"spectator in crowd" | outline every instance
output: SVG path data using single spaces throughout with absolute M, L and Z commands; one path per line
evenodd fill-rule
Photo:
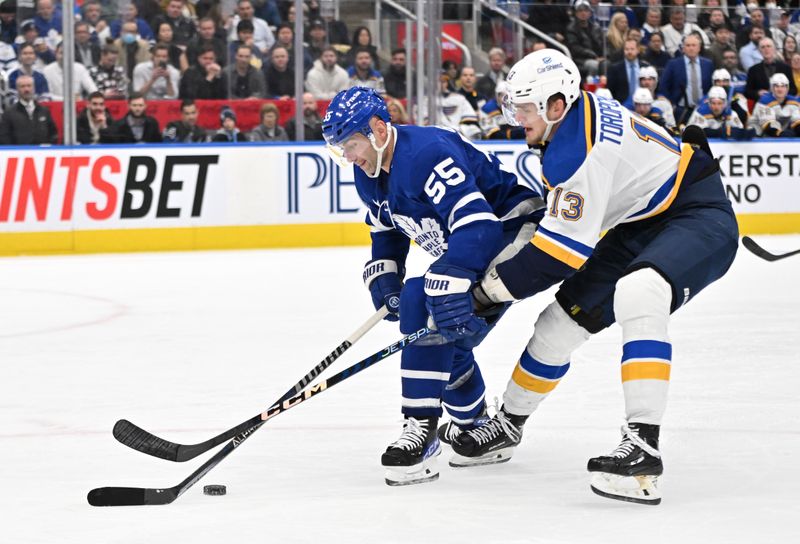
M 240 20 L 249 20 L 253 23 L 254 29 L 254 42 L 257 47 L 264 55 L 270 50 L 275 42 L 275 38 L 272 31 L 266 21 L 260 18 L 255 17 L 253 5 L 251 0 L 238 0 L 237 5 L 237 13 L 229 22 L 230 27 L 229 40 L 236 39 L 236 29 Z
M 63 78 L 63 43 L 58 43 L 56 50 L 56 61 L 48 65 L 44 68 L 43 73 L 47 81 L 48 86 L 51 99 L 60 101 L 64 99 L 65 94 Z M 73 66 L 73 93 L 78 101 L 97 91 L 97 87 L 90 75 L 88 70 L 80 63 L 74 61 Z
M 788 56 L 784 54 L 784 43 L 787 37 L 791 37 L 794 40 L 792 29 L 790 28 L 791 12 L 786 10 L 780 12 L 778 19 L 770 29 L 772 36 L 771 36 L 775 42 L 780 54 L 784 60 L 788 61 Z
M 102 17 L 102 8 L 98 0 L 86 0 L 81 7 L 81 21 L 86 23 L 89 27 L 92 42 L 100 44 L 104 44 L 107 38 L 111 36 L 110 32 L 110 28 L 108 24 Z
M 505 65 L 506 61 L 506 53 L 500 48 L 491 48 L 488 54 L 489 60 L 489 71 L 477 81 L 476 88 L 479 94 L 487 97 L 494 96 L 496 86 L 501 82 L 505 80 L 508 71 Z
M 708 47 L 710 44 L 707 36 L 698 25 L 686 22 L 685 8 L 681 7 L 672 7 L 670 10 L 670 22 L 662 27 L 661 31 L 664 37 L 664 46 L 668 54 L 674 56 L 679 50 L 683 42 L 684 38 L 695 32 L 699 33 L 704 47 Z
M 792 54 L 798 51 L 798 47 L 797 40 L 793 35 L 788 35 L 784 38 L 782 48 L 780 52 L 781 56 L 785 62 L 789 62 Z
M 186 50 L 186 56 L 189 66 L 197 64 L 197 59 L 201 49 L 210 47 L 214 51 L 216 61 L 222 66 L 227 65 L 227 46 L 224 40 L 216 36 L 216 26 L 214 20 L 209 17 L 204 17 L 198 21 L 198 33 L 188 42 Z
M 294 69 L 289 63 L 289 55 L 285 48 L 281 47 L 274 47 L 270 54 L 270 61 L 264 65 L 263 69 L 265 74 L 268 95 L 273 98 L 288 99 L 294 95 L 295 84 L 294 79 Z
M 287 24 L 283 24 L 278 27 L 276 35 L 276 40 L 272 48 L 282 47 L 289 53 L 289 63 L 294 69 L 294 29 Z M 310 69 L 313 63 L 313 60 L 310 54 L 304 46 L 302 53 L 303 59 L 304 73 Z
M 713 86 L 725 89 L 727 99 L 726 102 L 728 109 L 738 116 L 741 122 L 742 126 L 747 126 L 749 117 L 748 102 L 745 96 L 732 86 L 732 81 L 730 73 L 726 69 L 723 68 L 713 71 L 712 78 L 712 82 Z
M 470 104 L 470 105 L 477 114 L 486 102 L 487 100 L 485 96 L 479 93 L 476 87 L 477 79 L 475 69 L 470 66 L 464 66 L 461 71 L 461 87 L 459 91 L 467 100 Z
M 628 96 L 632 95 L 639 86 L 640 69 L 648 64 L 639 60 L 639 53 L 637 41 L 628 39 L 624 41 L 623 54 L 624 58 L 620 61 L 612 64 L 609 67 L 607 77 L 607 87 L 611 92 L 613 97 L 621 103 L 624 103 Z M 617 15 L 623 15 L 619 13 Z
M 322 120 L 318 112 L 316 99 L 311 93 L 307 92 L 303 94 L 302 100 L 304 133 L 304 141 L 315 141 L 324 140 L 322 132 Z M 293 115 L 287 122 L 285 127 L 289 140 L 297 140 L 296 121 Z
M 36 0 L 36 15 L 33 19 L 39 35 L 44 38 L 49 38 L 53 41 L 60 41 L 62 30 L 62 17 L 60 5 L 55 7 L 53 0 Z
M 174 35 L 173 40 L 176 45 L 182 46 L 186 46 L 189 42 L 196 34 L 196 27 L 194 21 L 183 14 L 185 4 L 185 0 L 169 0 L 163 14 L 156 16 L 153 20 L 153 27 L 156 28 L 163 23 L 167 23 L 171 26 Z
M 750 68 L 747 73 L 747 81 L 744 94 L 748 99 L 756 101 L 763 95 L 770 92 L 770 84 L 772 75 L 780 73 L 785 75 L 789 84 L 789 89 L 788 94 L 793 96 L 797 94 L 797 90 L 792 79 L 791 67 L 777 58 L 777 52 L 772 38 L 763 38 L 759 43 L 759 51 L 763 60 Z
M 660 33 L 663 25 L 662 21 L 663 20 L 661 7 L 651 6 L 646 10 L 645 19 L 642 28 L 644 33 L 643 38 L 643 43 L 648 44 L 652 34 L 657 32 Z M 662 35 L 662 42 L 663 40 L 663 33 Z
M 158 44 L 152 48 L 152 59 L 136 65 L 133 74 L 133 90 L 141 94 L 148 100 L 155 100 L 176 99 L 179 93 L 180 73 L 175 67 L 169 64 L 169 48 L 164 44 Z
M 669 129 L 663 116 L 662 111 L 653 105 L 654 99 L 649 89 L 643 88 L 637 88 L 631 97 L 631 103 L 635 112 L 642 117 L 652 121 L 659 126 Z
M 152 30 L 156 30 L 156 25 L 154 25 L 155 19 L 163 14 L 162 4 L 168 2 L 168 0 L 142 0 L 132 0 L 136 4 L 139 16 L 146 21 Z M 125 1 L 131 1 L 129 0 L 122 0 Z
M 128 112 L 125 116 L 113 123 L 109 131 L 111 143 L 158 143 L 163 140 L 159 128 L 158 121 L 154 118 L 146 115 L 146 100 L 139 92 L 133 92 L 128 99 Z
M 168 49 L 168 61 L 170 65 L 182 72 L 188 68 L 188 62 L 183 49 L 174 43 L 174 33 L 171 25 L 167 22 L 156 23 L 155 29 L 157 38 L 156 43 L 165 45 Z
M 663 36 L 659 30 L 650 35 L 646 50 L 643 56 L 643 60 L 656 68 L 659 73 L 663 72 L 667 64 L 672 59 L 669 55 L 663 48 Z
M 240 45 L 236 52 L 235 58 L 234 62 L 228 65 L 223 71 L 223 80 L 225 88 L 227 89 L 229 98 L 234 99 L 262 99 L 267 96 L 266 81 L 263 72 L 253 67 L 251 63 L 252 51 L 250 47 L 246 45 Z
M 113 118 L 106 107 L 104 95 L 97 90 L 90 95 L 86 107 L 76 116 L 76 133 L 77 141 L 81 144 L 93 144 L 110 142 L 111 138 L 109 132 L 110 127 L 113 122 Z
M 74 39 L 75 37 L 75 54 L 74 52 L 75 61 L 81 63 L 87 70 L 98 64 L 100 59 L 101 49 L 99 44 L 91 39 L 91 34 L 89 25 L 82 21 L 75 23 Z
M 738 115 L 732 113 L 728 105 L 728 96 L 726 90 L 721 87 L 713 86 L 709 91 L 708 100 L 698 107 L 689 119 L 688 124 L 700 127 L 708 138 L 715 138 L 737 140 L 751 140 L 755 135 L 754 129 L 744 127 Z
M 454 129 L 470 140 L 481 140 L 482 132 L 478 119 L 478 115 L 464 96 L 457 92 L 449 76 L 443 70 L 440 76 L 440 92 L 436 102 L 437 114 L 437 124 Z
M 128 80 L 125 74 L 123 67 L 117 64 L 119 54 L 119 50 L 114 44 L 107 44 L 102 49 L 100 60 L 99 64 L 91 68 L 89 72 L 98 89 L 104 96 L 108 100 L 123 99 L 127 96 Z
M 747 74 L 739 69 L 739 55 L 734 51 L 726 51 L 723 55 L 723 68 L 727 70 L 731 76 L 731 86 L 738 92 L 743 92 L 746 84 Z
M 356 56 L 359 51 L 364 49 L 369 52 L 371 60 L 371 68 L 374 70 L 380 70 L 380 64 L 376 47 L 372 42 L 372 38 L 371 33 L 367 27 L 361 26 L 355 29 L 352 40 L 352 46 L 347 55 L 346 62 L 348 66 L 356 65 Z
M 536 26 L 539 30 L 548 35 L 553 37 L 558 41 L 563 43 L 565 41 L 566 29 L 570 21 L 570 16 L 566 5 L 559 5 L 563 3 L 552 0 L 542 0 L 533 3 L 528 6 L 527 21 Z
M 406 98 L 406 70 L 407 54 L 405 48 L 395 48 L 391 53 L 390 65 L 383 74 L 385 88 L 388 95 L 399 99 Z
M 211 141 L 216 142 L 221 142 L 236 143 L 241 141 L 245 141 L 243 135 L 236 125 L 237 120 L 235 112 L 227 105 L 222 107 L 220 114 L 220 119 L 221 127 L 211 136 Z
M 133 78 L 133 72 L 136 65 L 150 60 L 151 56 L 150 51 L 150 43 L 144 39 L 138 37 L 136 28 L 134 22 L 125 22 L 122 26 L 119 38 L 114 43 L 120 52 L 117 63 L 125 69 L 125 74 L 130 82 Z
M 676 124 L 673 105 L 663 94 L 657 92 L 658 86 L 658 74 L 656 69 L 651 66 L 645 66 L 640 69 L 639 76 L 639 87 L 649 90 L 653 98 L 653 106 L 659 109 L 662 117 L 667 128 L 674 132 L 676 131 Z M 632 100 L 632 96 L 629 96 L 624 105 L 630 110 L 634 111 Z
M 333 47 L 329 46 L 324 48 L 319 59 L 314 62 L 312 69 L 308 72 L 305 82 L 306 90 L 321 100 L 330 100 L 339 92 L 349 87 L 349 77 L 346 71 L 337 64 L 337 54 Z
M 261 106 L 260 113 L 260 124 L 253 129 L 248 135 L 248 140 L 255 142 L 288 141 L 289 139 L 285 129 L 278 124 L 279 112 L 276 106 L 271 103 L 266 103 Z
M 199 143 L 206 142 L 208 138 L 207 132 L 197 125 L 198 109 L 193 99 L 184 99 L 181 104 L 181 119 L 169 122 L 163 131 L 162 138 L 165 143 Z
M 592 20 L 592 8 L 588 0 L 576 0 L 574 7 L 574 18 L 567 27 L 566 42 L 573 59 L 583 74 L 597 75 L 601 69 L 601 64 L 605 59 L 602 54 L 604 48 L 602 31 L 599 25 Z M 493 88 L 490 93 L 495 93 Z M 485 90 L 479 87 L 481 91 Z
M 0 123 L 0 145 L 30 145 L 53 144 L 57 143 L 57 129 L 49 110 L 37 103 L 33 78 L 26 74 L 20 74 L 15 81 L 18 99 L 16 103 L 7 108 Z
M 350 87 L 359 86 L 371 88 L 383 95 L 385 91 L 383 76 L 376 70 L 372 68 L 372 58 L 369 50 L 358 46 L 354 56 L 355 60 L 355 64 L 348 69 L 349 83 Z
M 764 31 L 764 35 L 761 37 L 772 37 L 768 28 L 768 24 L 765 20 L 764 13 L 761 9 L 756 8 L 751 10 L 749 14 L 749 20 L 740 26 L 736 36 L 736 46 L 739 48 L 743 47 L 748 41 L 753 41 L 751 34 L 752 27 L 759 27 Z
M 728 26 L 722 25 L 715 28 L 712 43 L 707 52 L 714 63 L 715 68 L 721 68 L 723 65 L 724 52 L 728 51 L 733 51 L 735 54 L 737 51 L 732 42 L 732 34 Z
M 617 12 L 612 15 L 606 36 L 607 42 L 607 46 L 606 57 L 610 63 L 621 61 L 623 57 L 624 42 L 629 28 L 628 24 L 628 20 L 625 14 L 621 12 Z
M 35 63 L 35 69 L 40 70 L 45 66 L 55 60 L 54 48 L 55 43 L 51 49 L 46 40 L 38 35 L 38 32 L 32 20 L 26 20 L 21 23 L 20 28 L 21 35 L 17 36 L 14 46 L 18 54 L 23 45 L 30 45 L 34 47 L 35 54 L 36 58 Z
M 394 125 L 404 125 L 409 123 L 408 115 L 405 108 L 400 100 L 393 98 L 387 99 L 387 109 L 390 115 L 391 123 Z
M 9 73 L 8 78 L 9 98 L 8 102 L 11 103 L 16 100 L 16 82 L 17 78 L 23 75 L 29 76 L 33 79 L 35 96 L 37 101 L 46 101 L 50 100 L 50 94 L 47 80 L 43 73 L 34 68 L 36 61 L 36 54 L 33 46 L 29 44 L 24 44 L 19 48 L 17 68 Z
M 712 8 L 706 13 L 707 17 L 701 18 L 698 19 L 698 23 L 706 34 L 710 42 L 713 43 L 716 38 L 716 31 L 720 28 L 729 28 L 729 24 L 726 17 L 723 9 L 719 8 Z
M 674 107 L 678 126 L 685 122 L 699 103 L 702 96 L 710 89 L 713 63 L 708 59 L 699 56 L 702 44 L 701 38 L 694 34 L 689 34 L 683 40 L 683 56 L 673 59 L 667 64 L 662 77 L 662 90 Z
M 183 75 L 180 82 L 179 95 L 181 99 L 226 99 L 226 91 L 222 77 L 222 69 L 216 61 L 216 54 L 214 48 L 209 45 L 203 45 L 197 57 L 197 63 L 189 68 Z
M 254 68 L 261 70 L 264 63 L 264 57 L 260 50 L 256 47 L 254 42 L 252 21 L 246 20 L 238 22 L 237 29 L 237 35 L 238 39 L 229 43 L 228 52 L 230 58 L 235 58 L 236 52 L 240 46 L 245 45 L 251 48 L 251 63 Z
M 134 36 L 138 34 L 141 39 L 148 41 L 154 39 L 154 35 L 152 30 L 148 23 L 142 18 L 138 17 L 138 9 L 135 3 L 132 2 L 124 4 L 122 9 L 121 18 L 115 20 L 110 23 L 110 34 L 112 38 L 117 39 L 125 30 L 126 23 L 130 23 L 135 26 Z
M 639 22 L 637 16 L 632 8 L 627 5 L 627 0 L 614 0 L 610 10 L 612 17 L 617 13 L 623 14 L 626 18 L 629 28 L 639 27 Z M 626 36 L 623 32 L 623 38 Z
M 13 44 L 17 36 L 18 29 L 17 20 L 17 7 L 16 0 L 5 0 L 0 5 L 0 41 L 9 44 Z
M 265 20 L 270 26 L 276 27 L 283 22 L 280 9 L 279 9 L 277 0 L 255 0 L 254 3 L 255 15 L 260 18 Z M 286 3 L 284 0 L 282 4 Z
M 326 31 L 329 43 L 333 45 L 350 45 L 348 28 L 345 22 L 334 18 L 335 14 L 334 10 L 323 13 L 322 18 L 326 27 Z
M 789 60 L 792 71 L 792 76 L 791 80 L 795 85 L 796 88 L 800 90 L 800 51 L 795 51 L 797 52 L 792 53 Z
M 785 74 L 777 72 L 770 79 L 770 91 L 760 97 L 754 108 L 749 121 L 749 126 L 755 129 L 757 134 L 764 137 L 800 137 L 800 103 L 797 97 L 789 94 L 789 80 Z
M 309 24 L 308 39 L 308 52 L 311 56 L 313 61 L 319 59 L 324 49 L 329 46 L 327 37 L 327 33 L 324 22 L 319 19 L 315 19 Z
M 460 84 L 459 80 L 460 72 L 459 67 L 457 63 L 451 60 L 443 60 L 441 69 L 449 79 L 454 89 L 458 90 Z
M 278 28 L 284 24 L 288 24 L 293 30 L 296 19 L 295 7 L 294 2 L 290 2 L 286 10 L 286 19 L 277 25 L 275 26 Z M 309 23 L 309 7 L 307 1 L 303 3 L 303 22 L 302 35 L 304 38 L 308 35 Z
M 763 58 L 759 50 L 759 43 L 764 39 L 765 35 L 764 29 L 759 25 L 754 25 L 750 28 L 749 33 L 750 41 L 740 48 L 739 53 L 739 57 L 741 64 L 745 71 L 749 71 L 750 68 L 763 60 Z

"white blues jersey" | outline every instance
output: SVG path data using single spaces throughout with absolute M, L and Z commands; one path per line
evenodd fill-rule
M 735 128 L 743 129 L 744 127 L 738 115 L 735 114 L 727 107 L 720 116 L 715 116 L 711 110 L 707 100 L 706 100 L 693 112 L 687 124 L 701 127 L 699 128 L 716 130 L 720 129 Z
M 503 167 L 497 157 L 481 151 L 455 131 L 436 127 L 394 126 L 395 140 L 390 172 L 381 171 L 378 178 L 370 178 L 359 168 L 355 167 L 355 182 L 360 197 L 369 209 L 366 220 L 371 229 L 373 244 L 373 259 L 391 259 L 403 267 L 410 239 L 435 258 L 482 274 L 495 254 L 505 231 L 516 228 L 524 221 L 537 220 L 542 215 L 543 199 L 531 189 L 518 183 L 515 174 Z
M 751 116 L 748 122 L 749 127 L 755 128 L 757 135 L 763 135 L 768 128 L 773 128 L 780 132 L 790 131 L 786 136 L 791 135 L 791 130 L 800 125 L 800 102 L 796 96 L 788 95 L 782 103 L 770 92 L 763 95 L 755 105 Z

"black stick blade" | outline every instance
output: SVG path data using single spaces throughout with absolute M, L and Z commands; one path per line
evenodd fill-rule
M 125 419 L 121 419 L 115 425 L 113 429 L 113 436 L 121 443 L 131 448 L 149 455 L 171 461 L 178 461 L 178 453 L 179 445 L 169 441 L 160 438 L 154 435 Z
M 91 490 L 88 494 L 87 499 L 90 505 L 95 506 L 122 506 L 145 505 L 145 490 L 141 488 L 113 487 L 103 487 Z
M 153 505 L 163 505 L 172 503 L 178 496 L 176 488 L 158 489 L 119 487 L 104 487 L 93 489 L 88 493 L 87 498 L 90 505 L 95 506 L 130 506 Z

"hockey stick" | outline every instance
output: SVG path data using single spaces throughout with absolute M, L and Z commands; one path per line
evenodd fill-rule
M 432 330 L 428 328 L 423 328 L 409 335 L 336 374 L 327 380 L 323 380 L 300 393 L 273 406 L 253 419 L 253 424 L 235 437 L 218 452 L 180 483 L 172 488 L 152 488 L 106 487 L 93 489 L 87 494 L 89 505 L 99 506 L 164 505 L 174 501 L 231 453 L 262 426 L 265 422 L 326 390 L 427 336 Z
M 756 243 L 753 239 L 748 236 L 743 236 L 741 241 L 743 246 L 758 257 L 771 262 L 783 259 L 795 255 L 800 254 L 800 249 L 781 254 L 777 254 L 771 253 Z
M 260 419 L 260 414 L 204 442 L 190 445 L 180 444 L 162 439 L 130 422 L 124 419 L 118 420 L 113 429 L 113 436 L 121 443 L 133 449 L 149 455 L 176 462 L 185 462 L 198 456 L 223 443 L 253 426 Z M 270 406 L 274 406 L 299 393 L 302 389 L 327 368 L 367 332 L 383 319 L 388 314 L 388 310 L 385 306 L 380 309 L 300 380 Z

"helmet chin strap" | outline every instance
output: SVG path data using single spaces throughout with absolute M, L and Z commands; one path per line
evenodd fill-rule
M 387 138 L 383 145 L 379 147 L 376 145 L 374 132 L 370 134 L 368 138 L 373 148 L 377 153 L 376 168 L 373 174 L 366 173 L 371 178 L 377 178 L 381 172 L 383 154 L 387 147 L 395 132 L 390 122 L 386 122 L 387 130 Z

